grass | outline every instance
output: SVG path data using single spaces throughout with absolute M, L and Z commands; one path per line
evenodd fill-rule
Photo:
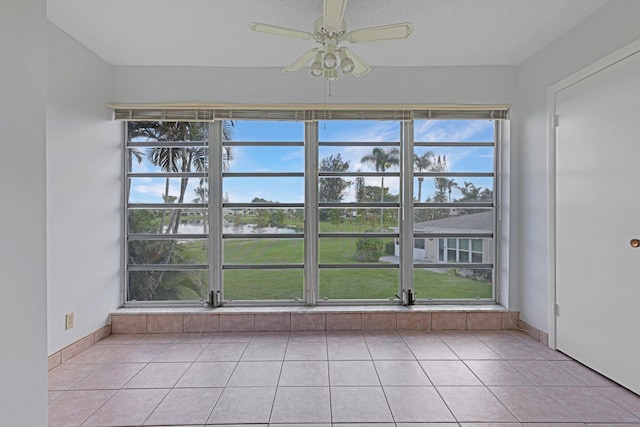
M 344 268 L 346 269 L 321 269 L 319 273 L 319 299 L 392 299 L 398 292 L 398 269 Z M 267 299 L 294 300 L 303 298 L 303 269 L 263 270 L 224 270 L 225 298 L 236 300 L 262 300 Z M 303 264 L 303 239 L 277 239 L 265 239 L 227 240 L 224 244 L 224 258 L 226 264 Z M 455 275 L 420 269 L 414 269 L 414 287 L 417 297 L 421 299 L 463 299 L 492 298 L 492 284 Z M 324 238 L 319 240 L 319 253 L 320 263 L 335 264 L 357 264 L 355 257 L 355 239 Z M 192 259 L 203 258 L 198 262 L 206 262 L 207 251 L 203 250 L 201 242 L 185 245 L 185 254 Z
M 398 272 L 394 269 L 328 269 L 319 271 L 319 299 L 391 299 L 398 293 Z M 279 299 L 292 300 L 303 298 L 303 270 L 226 270 L 224 274 L 225 290 L 225 297 L 229 299 L 244 300 Z M 461 299 L 491 298 L 491 284 L 425 270 L 415 270 L 414 286 L 417 298 L 448 299 Z

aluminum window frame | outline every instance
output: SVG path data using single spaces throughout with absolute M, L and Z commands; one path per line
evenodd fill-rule
M 445 233 L 412 232 L 412 238 L 431 238 L 438 239 L 437 250 L 437 262 L 413 262 L 413 268 L 420 268 L 427 269 L 431 268 L 472 269 L 491 269 L 491 298 L 477 298 L 473 300 L 452 298 L 448 299 L 417 299 L 417 302 L 428 304 L 455 303 L 493 303 L 498 301 L 499 284 L 496 275 L 498 268 L 498 252 L 497 245 L 498 239 L 499 199 L 500 177 L 501 179 L 500 166 L 501 147 L 500 138 L 500 127 L 499 120 L 492 119 L 493 125 L 493 141 L 438 141 L 434 142 L 422 141 L 413 141 L 414 149 L 418 147 L 493 147 L 493 153 L 492 172 L 413 172 L 412 178 L 422 177 L 437 178 L 452 178 L 456 177 L 471 178 L 492 178 L 492 199 L 489 203 L 485 201 L 463 202 L 414 202 L 414 208 L 488 209 L 493 212 L 492 231 L 488 233 L 451 232 Z M 483 245 L 490 239 L 491 243 L 491 263 L 458 262 L 459 246 L 460 239 L 469 239 L 470 243 L 474 239 L 482 239 Z M 441 263 L 440 258 L 439 240 L 450 238 L 456 238 L 456 262 L 447 261 Z M 443 250 L 447 251 L 446 243 Z M 467 252 L 472 255 L 471 249 Z M 455 120 L 452 116 L 449 120 Z
M 317 213 L 322 208 L 352 209 L 397 209 L 397 215 L 399 232 L 318 232 L 315 238 L 318 242 L 322 239 L 359 238 L 367 237 L 374 238 L 388 238 L 397 239 L 401 237 L 401 233 L 405 189 L 403 179 L 406 166 L 404 160 L 406 129 L 405 121 L 401 117 L 387 117 L 378 120 L 398 123 L 398 141 L 321 141 L 318 137 L 314 142 L 313 152 L 316 164 L 318 164 L 320 147 L 381 147 L 398 148 L 400 162 L 396 171 L 372 172 L 350 171 L 343 172 L 323 171 L 318 171 L 318 180 L 314 186 L 315 192 L 319 194 L 319 179 L 323 177 L 363 177 L 397 178 L 399 182 L 398 202 L 318 202 Z M 317 269 L 318 275 L 322 269 L 326 271 L 346 269 L 388 269 L 397 271 L 397 288 L 395 296 L 401 295 L 403 276 L 401 262 L 395 263 L 321 263 L 317 262 Z M 317 305 L 345 305 L 356 304 L 379 305 L 397 305 L 399 301 L 391 295 L 384 299 L 361 298 L 357 299 L 321 299 L 315 301 Z M 366 119 L 344 118 L 338 119 L 333 120 L 351 121 L 368 120 Z M 315 292 L 320 292 L 320 285 L 318 282 Z
M 309 159 L 306 154 L 311 134 L 307 128 L 309 123 L 304 122 L 303 141 L 281 141 L 277 140 L 253 141 L 221 141 L 220 146 L 215 147 L 216 152 L 221 152 L 226 147 L 302 147 L 305 152 L 304 165 L 304 172 L 238 172 L 224 171 L 220 166 L 216 180 L 220 187 L 220 204 L 217 219 L 220 229 L 220 254 L 216 268 L 220 268 L 219 284 L 214 291 L 220 304 L 243 305 L 293 305 L 308 304 L 314 300 L 307 283 L 307 226 L 309 209 L 306 208 L 306 200 L 308 192 L 308 178 L 309 163 L 314 159 Z M 225 294 L 224 283 L 224 272 L 235 270 L 303 270 L 303 283 L 300 284 L 302 298 L 295 297 L 290 300 L 276 299 L 267 299 L 253 300 L 247 299 L 229 300 Z M 242 177 L 259 178 L 278 178 L 287 177 L 302 178 L 305 202 L 301 203 L 287 202 L 270 202 L 257 204 L 249 202 L 224 202 L 222 195 L 225 178 L 244 178 Z M 302 233 L 289 233 L 285 234 L 269 233 L 224 233 L 222 229 L 225 209 L 304 209 L 304 229 Z M 274 263 L 268 264 L 228 263 L 224 261 L 224 242 L 247 238 L 261 240 L 277 238 L 282 239 L 303 239 L 303 263 Z M 278 120 L 284 122 L 295 123 L 291 120 Z
M 138 301 L 129 299 L 130 289 L 130 273 L 155 271 L 160 272 L 189 272 L 206 271 L 208 275 L 208 284 L 211 289 L 211 220 L 210 214 L 211 194 L 204 203 L 185 202 L 181 203 L 130 203 L 130 195 L 131 179 L 140 178 L 159 178 L 168 179 L 195 178 L 206 179 L 210 184 L 212 175 L 211 166 L 211 138 L 212 124 L 204 121 L 195 121 L 207 129 L 206 139 L 199 141 L 130 141 L 128 122 L 124 122 L 122 134 L 124 146 L 122 168 L 123 173 L 122 188 L 122 250 L 121 297 L 123 306 L 156 306 L 205 304 L 206 296 L 192 300 L 152 300 Z M 209 240 L 209 262 L 198 264 L 189 263 L 181 264 L 133 264 L 129 262 L 129 243 L 136 241 L 165 241 L 180 240 Z M 175 148 L 203 147 L 206 151 L 207 161 L 207 170 L 200 172 L 133 172 L 130 160 L 130 148 Z M 129 229 L 130 212 L 136 210 L 146 211 L 161 210 L 170 210 L 200 209 L 207 212 L 206 219 L 209 233 L 180 233 L 176 234 L 152 233 L 131 233 Z M 147 122 L 162 122 L 162 120 L 150 120 Z M 168 120 L 165 122 L 180 122 L 173 120 Z
M 146 268 L 161 271 L 208 271 L 210 299 L 214 307 L 224 303 L 223 271 L 242 269 L 273 269 L 280 268 L 303 269 L 303 298 L 299 301 L 273 300 L 260 300 L 253 303 L 259 305 L 312 305 L 408 304 L 407 291 L 414 291 L 413 274 L 415 268 L 443 268 L 443 263 L 417 263 L 413 261 L 414 238 L 463 238 L 474 239 L 492 238 L 492 263 L 445 263 L 446 267 L 457 268 L 492 269 L 492 297 L 479 300 L 457 299 L 417 300 L 421 304 L 441 304 L 460 302 L 465 304 L 494 303 L 498 300 L 499 284 L 496 275 L 498 268 L 498 242 L 500 193 L 500 144 L 499 120 L 508 119 L 508 113 L 492 118 L 494 125 L 494 137 L 492 142 L 426 142 L 414 141 L 413 129 L 415 120 L 433 118 L 409 113 L 406 118 L 386 115 L 383 120 L 399 121 L 401 125 L 400 142 L 318 142 L 318 122 L 320 118 L 329 120 L 341 118 L 301 111 L 299 116 L 304 123 L 304 138 L 303 142 L 267 141 L 261 142 L 239 141 L 222 141 L 222 120 L 236 119 L 231 117 L 209 121 L 208 142 L 209 165 L 207 176 L 209 187 L 208 203 L 185 203 L 171 208 L 208 210 L 208 235 L 184 234 L 170 236 L 129 233 L 129 211 L 133 209 L 169 209 L 164 203 L 149 204 L 129 203 L 129 182 L 131 178 L 167 178 L 167 173 L 130 172 L 129 147 L 148 147 L 150 143 L 128 141 L 127 121 L 132 119 L 124 119 L 122 138 L 125 146 L 122 164 L 123 181 L 122 248 L 121 296 L 123 306 L 174 306 L 203 304 L 202 300 L 128 301 L 129 272 L 142 271 Z M 242 235 L 231 236 L 223 232 L 224 208 L 245 208 L 245 203 L 223 203 L 222 183 L 224 177 L 259 177 L 264 176 L 300 177 L 304 179 L 304 203 L 277 203 L 261 205 L 260 208 L 291 208 L 304 209 L 304 232 L 285 236 L 265 234 L 258 235 L 264 238 L 303 238 L 304 264 L 224 264 L 223 247 L 225 239 L 241 238 Z M 398 264 L 319 264 L 318 243 L 321 238 L 348 238 L 361 237 L 360 233 L 325 233 L 319 231 L 319 211 L 323 208 L 398 208 L 399 231 L 395 233 L 366 233 L 372 237 L 391 237 L 400 241 L 400 257 Z M 399 276 L 398 283 L 399 301 L 359 299 L 320 301 L 319 296 L 319 271 L 324 268 L 398 268 Z M 222 170 L 224 147 L 257 146 L 304 146 L 305 172 L 226 172 Z M 318 172 L 318 147 L 323 146 L 339 146 L 400 147 L 401 164 L 397 171 L 377 172 Z M 128 242 L 138 240 L 167 240 L 171 238 L 209 239 L 209 265 L 128 265 Z M 332 176 L 347 177 L 394 177 L 400 180 L 399 202 L 363 203 L 318 202 L 319 178 Z M 492 177 L 493 200 L 489 202 L 459 203 L 435 203 L 415 202 L 413 194 L 414 177 L 432 178 L 441 177 Z M 493 172 L 414 172 L 413 157 L 415 147 L 494 147 Z M 414 208 L 475 208 L 492 210 L 493 219 L 493 233 L 426 233 L 413 231 Z M 204 174 L 197 172 L 179 172 L 168 175 L 173 178 L 200 178 Z M 160 143 L 152 146 L 194 146 L 193 141 Z M 351 115 L 348 120 L 366 120 L 365 115 Z M 443 119 L 456 119 L 455 114 L 438 116 Z M 251 303 L 245 300 L 227 304 L 243 305 Z M 469 120 L 489 119 L 479 114 Z

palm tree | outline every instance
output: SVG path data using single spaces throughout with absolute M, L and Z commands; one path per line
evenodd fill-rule
M 195 145 L 186 147 L 160 147 L 150 148 L 146 154 L 150 162 L 166 173 L 187 172 L 202 172 L 203 176 L 200 180 L 200 187 L 206 182 L 205 174 L 208 169 L 208 147 Z M 203 123 L 183 122 L 128 122 L 130 139 L 139 138 L 145 138 L 149 141 L 165 142 L 170 141 L 203 141 L 207 139 L 208 125 Z M 168 175 L 165 180 L 165 191 L 162 197 L 165 203 L 184 203 L 189 177 L 180 177 L 180 188 L 178 197 L 169 195 L 170 181 Z M 165 210 L 163 210 L 159 233 L 177 234 L 181 219 L 181 209 L 173 209 L 165 231 L 164 228 Z M 156 251 L 158 256 L 163 259 L 161 263 L 170 263 L 176 254 L 176 240 L 171 240 Z M 164 275 L 163 271 L 150 274 L 146 286 L 151 294 L 155 294 L 156 290 L 161 283 Z M 222 127 L 223 141 L 231 140 L 233 136 L 233 122 L 225 121 Z M 223 155 L 223 169 L 228 169 L 232 156 L 231 147 L 225 147 Z
M 136 148 L 129 148 L 128 151 L 128 172 L 131 173 L 132 171 L 132 166 L 134 157 L 139 164 L 141 164 L 144 155 L 141 150 L 140 150 Z M 127 195 L 131 194 L 130 193 L 131 184 L 131 180 L 128 180 L 128 188 Z
M 457 183 L 451 179 L 441 176 L 436 176 L 434 179 L 434 184 L 436 191 L 433 197 L 432 201 L 438 203 L 445 203 L 451 201 L 451 192 L 452 188 L 457 187 Z M 431 171 L 443 173 L 448 170 L 446 155 L 444 156 L 438 156 L 432 164 Z M 448 217 L 451 212 L 447 209 L 439 209 L 434 210 L 434 219 L 438 219 Z
M 202 184 L 194 189 L 197 197 L 193 199 L 193 202 L 196 203 L 206 204 L 208 200 L 208 187 L 202 185 Z M 202 210 L 203 220 L 202 218 L 203 224 L 203 233 L 207 235 L 207 210 L 206 208 Z
M 195 191 L 197 197 L 193 199 L 193 203 L 199 203 L 206 204 L 208 200 L 208 186 L 203 186 L 201 181 L 199 186 L 193 190 Z M 202 216 L 203 232 L 206 236 L 208 231 L 207 229 L 208 219 L 207 210 L 205 207 L 202 211 Z M 203 241 L 203 249 L 206 249 L 206 241 Z
M 161 147 L 149 149 L 147 156 L 153 165 L 158 166 L 165 172 L 205 172 L 208 168 L 208 148 L 203 146 L 195 146 L 193 147 Z M 168 141 L 201 141 L 207 138 L 207 125 L 202 123 L 180 122 L 130 122 L 130 133 L 132 138 L 142 136 L 152 140 L 163 142 Z M 177 233 L 180 222 L 181 209 L 174 209 L 165 233 Z M 233 137 L 233 121 L 223 121 L 222 132 L 222 141 L 230 141 Z M 180 188 L 176 203 L 183 203 L 189 179 L 185 177 L 180 179 Z M 223 160 L 223 170 L 228 170 L 230 162 L 233 158 L 231 147 L 224 147 Z M 169 176 L 165 180 L 165 198 L 169 193 Z M 205 176 L 199 180 L 201 186 L 205 181 Z M 164 219 L 159 226 L 164 228 Z
M 399 156 L 399 149 L 394 147 L 388 150 L 378 147 L 374 147 L 371 154 L 363 156 L 361 160 L 362 163 L 366 163 L 373 164 L 377 172 L 384 172 L 390 167 L 399 165 L 400 161 Z M 384 175 L 381 178 L 381 190 L 380 201 L 384 203 Z M 380 229 L 383 230 L 383 219 L 382 210 L 381 208 L 380 223 Z
M 447 190 L 448 194 L 448 201 L 450 204 L 451 200 L 451 193 L 453 188 L 457 188 L 458 184 L 452 179 L 445 179 L 444 184 L 444 188 Z
M 429 170 L 432 167 L 434 154 L 432 151 L 428 151 L 420 156 L 414 153 L 414 171 L 421 172 Z M 418 195 L 417 202 L 421 202 L 421 191 L 424 177 L 420 176 L 418 179 Z
M 460 189 L 463 197 L 462 197 L 461 201 L 475 201 L 479 200 L 479 196 L 482 189 L 482 187 L 476 187 L 473 183 L 465 181 L 464 183 L 464 187 Z

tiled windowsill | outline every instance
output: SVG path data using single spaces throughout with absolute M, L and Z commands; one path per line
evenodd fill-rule
M 506 308 L 498 304 L 468 304 L 420 305 L 404 306 L 396 304 L 394 305 L 327 305 L 305 306 L 301 305 L 291 306 L 269 306 L 235 305 L 223 306 L 215 308 L 190 306 L 180 307 L 132 307 L 120 308 L 112 312 L 111 315 L 130 314 L 157 314 L 186 313 L 207 313 L 216 314 L 231 313 L 254 314 L 301 313 L 351 313 L 374 312 L 509 312 Z
M 192 307 L 180 308 L 176 307 L 122 308 L 111 313 L 112 333 L 175 333 L 245 331 L 324 331 L 347 330 L 419 330 L 442 329 L 462 330 L 471 329 L 517 329 L 518 312 L 510 312 L 500 305 L 417 305 L 408 307 L 400 306 L 328 306 L 254 307 L 250 306 L 220 307 L 215 309 Z

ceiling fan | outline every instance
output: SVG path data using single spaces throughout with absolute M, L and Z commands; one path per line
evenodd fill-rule
M 413 25 L 408 22 L 359 29 L 352 31 L 347 31 L 347 25 L 344 16 L 347 0 L 323 0 L 323 15 L 314 22 L 313 33 L 255 22 L 248 25 L 254 31 L 294 38 L 309 40 L 314 39 L 321 46 L 307 51 L 290 65 L 283 69 L 283 73 L 297 73 L 311 61 L 310 74 L 315 77 L 323 77 L 330 81 L 338 80 L 338 69 L 344 74 L 358 77 L 367 74 L 371 69 L 366 63 L 347 47 L 339 46 L 342 42 L 358 43 L 407 38 L 413 33 Z

